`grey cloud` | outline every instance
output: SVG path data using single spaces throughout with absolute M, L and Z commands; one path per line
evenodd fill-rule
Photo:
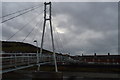
M 68 39 L 69 40 L 70 40 L 67 47 L 71 46 L 71 51 L 77 49 L 77 50 L 73 52 L 80 52 L 82 47 L 84 47 L 85 50 L 88 50 L 87 53 L 98 52 L 99 54 L 103 54 L 110 51 L 111 53 L 111 49 L 116 49 L 116 52 L 113 53 L 117 53 L 117 46 L 118 36 L 117 38 L 118 32 L 117 34 L 118 28 L 118 7 L 117 3 L 60 3 L 62 4 L 57 3 L 55 4 L 60 4 L 56 7 L 53 8 L 55 8 L 53 12 L 55 12 L 54 16 L 56 17 L 60 14 L 61 15 L 69 15 L 68 22 L 69 23 L 65 23 L 61 21 L 58 26 L 58 27 L 62 27 L 67 25 L 67 29 L 69 30 L 69 33 L 65 35 L 67 35 L 71 36 L 70 38 L 66 36 Z M 98 32 L 99 32 L 103 35 L 104 35 L 103 37 L 94 39 L 95 38 L 87 39 L 84 41 L 81 41 L 81 38 L 82 38 L 81 35 L 83 33 L 87 31 L 88 30 L 92 30 L 96 33 L 91 36 L 93 36 Z M 87 42 L 89 43 L 81 45 L 80 46 L 80 42 L 83 43 L 86 41 Z M 111 35 L 109 35 L 105 33 L 109 33 Z M 80 38 L 76 38 L 78 37 L 81 37 Z M 62 17 L 61 19 L 63 19 Z
M 56 36 L 56 32 L 54 36 L 55 38 L 55 45 L 57 49 L 56 48 L 57 51 L 65 53 L 70 53 L 73 55 L 75 55 L 80 54 L 84 52 L 84 54 L 92 54 L 95 52 L 99 54 L 104 54 L 108 52 L 109 52 L 112 54 L 117 54 L 118 40 L 118 8 L 118 4 L 114 2 L 97 2 L 99 3 L 91 2 L 58 2 L 54 3 L 53 1 L 52 5 L 53 27 L 55 27 L 62 30 L 62 29 L 66 31 L 63 33 L 59 33 L 59 37 L 62 39 L 60 41 L 57 34 Z M 3 29 L 3 38 L 5 39 L 9 37 L 11 35 L 18 29 L 21 29 L 17 26 L 21 26 L 23 25 L 33 17 L 38 14 L 40 10 L 36 11 L 37 12 L 27 15 L 25 15 L 7 23 L 5 25 Z M 21 8 L 29 7 L 39 3 L 16 3 L 18 4 L 14 3 L 10 4 L 11 3 L 7 3 L 3 5 L 3 11 L 2 13 L 6 14 L 11 12 L 16 11 Z M 26 36 L 32 28 L 33 28 L 37 21 L 38 21 L 39 17 L 38 16 L 37 20 L 33 20 L 33 22 L 20 33 L 14 38 L 12 38 L 19 41 L 23 39 L 26 33 Z M 52 49 L 50 48 L 51 44 L 50 42 L 51 40 L 48 25 L 47 26 L 47 32 L 44 45 L 44 48 L 48 49 Z M 26 41 L 31 43 L 31 38 L 33 38 L 35 36 L 31 34 Z M 39 39 L 39 45 L 41 41 L 41 33 L 38 33 L 36 39 Z M 42 26 L 44 25 L 39 26 L 41 27 L 40 30 L 42 30 Z M 60 49 L 61 50 L 58 50 L 58 46 Z M 7 9 L 11 8 L 10 9 L 10 10 Z M 35 33 L 37 32 L 32 32 Z M 9 30 L 8 28 L 9 26 Z

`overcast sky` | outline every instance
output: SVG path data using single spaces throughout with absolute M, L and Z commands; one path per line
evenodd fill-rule
M 70 53 L 71 55 L 75 55 L 88 54 L 95 54 L 93 53 L 102 54 L 106 54 L 109 52 L 112 54 L 118 54 L 118 3 L 116 2 L 83 2 L 56 2 L 52 3 L 52 20 L 54 32 L 55 46 L 57 52 Z M 38 40 L 39 45 L 40 47 L 42 29 L 43 23 L 43 7 L 40 7 L 40 8 L 34 11 L 28 13 L 24 15 L 11 20 L 2 24 L 2 40 L 6 40 L 21 28 L 26 24 L 30 22 L 25 28 L 18 33 L 12 38 L 8 41 L 22 41 L 29 32 L 35 27 L 34 31 L 32 32 L 24 42 L 26 42 L 35 45 L 35 43 L 33 43 L 33 40 Z M 6 3 L 2 3 L 2 15 L 6 15 L 6 14 L 10 13 L 27 8 L 40 4 L 41 5 L 43 5 L 43 3 L 33 3 L 27 2 L 29 3 L 19 2 L 16 3 L 12 2 L 8 2 Z M 46 30 L 44 46 L 45 49 L 51 50 L 51 41 L 49 27 L 48 23 L 47 22 Z M 13 16 L 9 16 L 9 17 L 2 19 L 5 20 Z

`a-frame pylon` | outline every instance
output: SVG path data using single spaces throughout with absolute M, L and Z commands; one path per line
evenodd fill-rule
M 58 72 L 56 59 L 55 50 L 54 42 L 53 33 L 52 25 L 51 16 L 51 2 L 46 3 L 45 1 L 44 6 L 44 19 L 43 30 L 41 43 L 40 54 L 41 57 L 43 47 L 44 35 L 45 33 L 46 21 L 49 21 L 51 34 L 52 43 L 53 55 L 55 67 L 55 71 Z M 47 13 L 46 12 L 47 8 L 49 8 L 48 13 L 49 16 L 46 16 Z M 40 65 L 39 66 L 40 68 Z

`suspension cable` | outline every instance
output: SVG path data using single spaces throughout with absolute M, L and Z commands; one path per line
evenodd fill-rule
M 26 39 L 32 32 L 35 28 L 34 26 L 33 28 L 23 40 L 22 42 L 26 40 Z
M 61 41 L 61 51 L 64 50 L 63 43 L 60 37 L 58 32 L 57 31 L 55 27 L 53 27 L 53 29 L 56 34 L 56 37 L 57 41 L 56 39 L 57 46 L 59 50 L 60 48 L 60 46 L 59 45 L 57 40 L 58 40 L 59 40 L 60 43 Z
M 36 23 L 35 27 L 32 28 L 32 29 L 23 40 L 22 42 L 26 40 L 28 36 L 32 33 L 35 28 L 36 28 L 39 22 L 37 22 L 37 25 Z M 41 19 L 40 20 L 41 22 Z
M 29 24 L 40 15 L 41 15 L 41 13 L 39 14 L 31 19 L 32 20 L 28 21 L 28 23 L 27 23 L 15 33 L 6 40 L 9 40 L 13 37 L 19 32 L 26 27 L 27 27 L 28 24 Z
M 41 6 L 34 8 L 22 13 L 10 18 L 3 21 L 0 23 L 3 23 L 13 19 L 22 15 L 32 11 L 38 8 L 43 7 Z
M 55 27 L 53 27 L 54 34 L 57 36 L 54 36 L 56 44 L 56 49 L 57 47 L 59 52 L 60 49 L 60 45 L 59 47 L 58 40 L 57 41 L 58 37 L 56 33 L 57 33 L 55 29 Z
M 41 28 L 39 27 L 36 32 L 36 34 L 34 34 L 34 36 L 32 40 L 32 41 L 35 40 L 35 39 L 37 35 L 40 31 L 39 29 Z M 41 19 L 40 25 L 41 27 L 42 21 Z M 39 30 L 39 31 L 38 32 L 38 30 Z
M 40 5 L 41 4 L 31 7 L 21 10 L 11 13 L 8 14 L 1 17 L 0 18 L 3 18 L 14 14 L 22 12 L 36 7 Z

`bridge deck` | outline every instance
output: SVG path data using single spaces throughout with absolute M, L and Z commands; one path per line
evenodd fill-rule
M 39 64 L 30 64 L 32 65 L 22 66 L 14 68 L 6 69 L 2 71 L 0 71 L 0 73 L 5 73 L 17 70 L 22 69 L 23 69 L 27 68 L 32 67 Z M 41 66 L 42 65 L 44 65 L 52 62 L 43 62 L 45 63 L 40 63 Z

